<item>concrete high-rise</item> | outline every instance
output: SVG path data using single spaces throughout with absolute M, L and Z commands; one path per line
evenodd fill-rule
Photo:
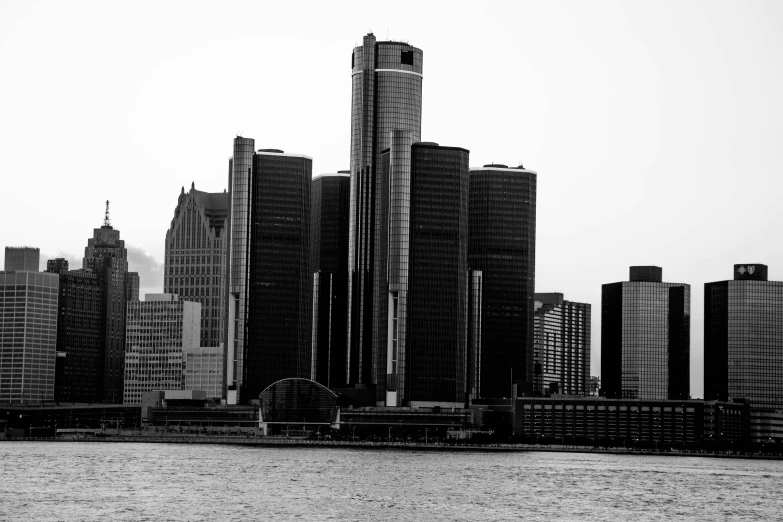
M 397 130 L 392 132 L 389 149 L 383 152 L 380 179 L 385 180 L 382 198 L 380 255 L 387 259 L 382 288 L 386 290 L 386 334 L 378 336 L 386 343 L 378 349 L 380 359 L 385 361 L 385 405 L 392 406 L 462 406 L 466 400 L 466 338 L 469 151 L 461 148 L 439 146 L 434 143 L 413 143 L 412 131 Z
M 376 387 L 376 400 L 382 404 L 385 400 L 386 361 L 383 356 L 387 315 L 386 258 L 379 252 L 383 246 L 380 237 L 383 232 L 379 218 L 382 214 L 381 207 L 386 204 L 382 195 L 388 189 L 380 176 L 381 152 L 389 147 L 390 133 L 395 130 L 410 130 L 412 142 L 419 141 L 421 136 L 422 72 L 423 52 L 403 42 L 377 41 L 373 33 L 363 37 L 363 44 L 352 51 L 351 157 L 350 161 L 351 181 L 349 234 L 349 338 L 348 371 L 349 383 Z
M 58 278 L 56 274 L 37 272 L 37 261 L 35 271 L 0 271 L 0 403 L 37 403 L 54 399 L 57 324 Z
M 313 305 L 313 275 L 310 262 L 310 216 L 312 173 L 312 159 L 306 156 L 286 153 L 276 149 L 263 149 L 254 153 L 252 167 L 250 209 L 247 310 L 247 333 L 243 367 L 244 371 L 240 397 L 242 402 L 256 399 L 267 386 L 283 378 L 311 376 L 312 325 Z
M 124 242 L 120 237 L 120 232 L 112 227 L 110 222 L 107 201 L 105 221 L 101 227 L 94 229 L 94 235 L 88 241 L 83 261 L 83 269 L 90 270 L 97 274 L 102 290 L 102 316 L 100 332 L 99 374 L 98 393 L 100 402 L 116 404 L 122 402 L 123 396 L 126 309 L 128 301 L 138 301 L 139 283 L 138 273 L 128 271 L 127 251 Z
M 47 267 L 46 272 L 58 274 L 68 272 L 69 268 L 69 263 L 67 259 L 61 258 L 56 258 L 52 260 L 47 260 Z
M 536 193 L 537 173 L 523 167 L 509 168 L 505 165 L 490 164 L 480 168 L 471 168 L 469 184 L 468 299 L 468 392 L 469 398 L 487 398 L 510 397 L 514 383 L 520 395 L 532 393 L 533 369 L 533 336 L 536 224 Z
M 573 302 L 565 300 L 562 293 L 536 293 L 534 297 L 535 301 L 534 326 L 534 395 L 564 394 L 575 395 L 590 395 L 591 304 Z
M 311 198 L 311 266 L 314 273 L 313 290 L 313 335 L 311 379 L 328 387 L 344 387 L 347 382 L 347 350 L 348 286 L 348 228 L 350 185 L 350 171 L 342 171 L 335 174 L 326 174 L 315 176 L 312 181 Z
M 609 398 L 653 400 L 683 400 L 689 398 L 690 360 L 690 284 L 662 282 L 662 268 L 654 266 L 635 266 L 630 268 L 630 281 L 602 285 L 601 365 L 601 376 L 604 393 Z
M 166 234 L 165 253 L 164 292 L 178 294 L 183 300 L 201 303 L 201 347 L 224 347 L 223 337 L 225 333 L 226 251 L 226 223 L 230 198 L 227 192 L 210 193 L 196 190 L 193 183 L 187 194 L 182 188 L 170 227 Z
M 201 304 L 182 300 L 174 294 L 162 294 L 147 294 L 144 301 L 132 302 L 128 304 L 126 328 L 127 328 L 124 370 L 124 387 L 123 404 L 140 403 L 145 392 L 160 390 L 185 390 L 187 354 L 200 354 Z
M 753 408 L 783 409 L 783 281 L 768 281 L 768 266 L 761 264 L 734 264 L 734 280 L 705 283 L 704 312 L 704 379 L 706 399 L 726 401 L 747 398 Z
M 39 266 L 40 252 L 38 248 L 25 246 L 21 247 L 5 247 L 4 271 L 30 271 L 35 272 L 39 271 Z

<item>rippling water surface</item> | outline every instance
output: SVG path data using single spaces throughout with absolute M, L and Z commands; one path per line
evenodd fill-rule
M 554 453 L 460 453 L 316 448 L 260 448 L 202 445 L 86 443 L 0 442 L 0 520 L 353 520 L 659 520 L 774 520 L 783 518 L 783 461 Z

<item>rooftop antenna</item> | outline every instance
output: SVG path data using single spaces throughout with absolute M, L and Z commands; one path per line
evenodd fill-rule
M 103 227 L 111 227 L 110 219 L 109 214 L 109 200 L 107 200 L 106 203 L 105 216 L 104 223 Z

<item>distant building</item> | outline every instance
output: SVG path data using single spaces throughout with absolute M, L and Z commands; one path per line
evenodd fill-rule
M 248 279 L 247 334 L 244 361 L 243 387 L 240 391 L 241 401 L 246 403 L 257 398 L 267 386 L 280 379 L 291 377 L 311 377 L 311 365 L 313 302 L 313 275 L 310 263 L 310 216 L 312 172 L 312 159 L 306 156 L 286 153 L 275 149 L 258 150 L 253 157 L 250 204 Z
M 164 292 L 177 294 L 184 300 L 200 303 L 202 307 L 201 330 L 201 347 L 222 347 L 225 333 L 226 247 L 226 222 L 228 214 L 229 196 L 228 192 L 210 193 L 196 190 L 193 183 L 187 194 L 182 188 L 170 227 L 166 234 L 165 253 Z
M 139 283 L 138 273 L 128 272 L 127 252 L 124 241 L 120 239 L 120 232 L 111 226 L 107 201 L 105 221 L 101 227 L 94 229 L 94 236 L 88 240 L 83 261 L 83 269 L 92 271 L 97 274 L 102 290 L 102 318 L 100 332 L 99 374 L 98 393 L 101 402 L 116 404 L 123 400 L 123 390 L 125 342 L 125 326 L 127 303 L 131 301 L 138 301 Z
M 347 382 L 348 259 L 348 230 L 350 183 L 350 171 L 342 171 L 335 174 L 326 174 L 315 176 L 312 181 L 311 198 L 311 266 L 314 273 L 313 292 L 313 335 L 311 379 L 330 388 L 345 386 Z
M 39 271 L 39 266 L 40 252 L 38 248 L 24 246 L 20 247 L 5 247 L 5 252 L 4 271 L 30 271 L 35 272 Z
M 521 166 L 514 168 L 494 164 L 470 169 L 469 201 L 468 282 L 468 384 L 470 398 L 511 397 L 512 382 L 516 384 L 519 395 L 532 394 L 533 382 L 535 247 L 536 239 L 536 173 Z
M 185 351 L 185 381 L 184 386 L 186 390 L 197 390 L 206 392 L 207 398 L 222 398 L 223 380 L 224 352 L 222 347 L 199 346 L 201 347 Z
M 783 409 L 783 281 L 768 281 L 768 267 L 762 264 L 734 264 L 734 280 L 705 283 L 704 312 L 704 364 L 705 398 L 712 400 L 729 400 L 747 398 L 753 408 Z
M 0 402 L 11 403 L 50 401 L 54 399 L 57 322 L 58 275 L 37 272 L 37 264 L 35 271 L 0 271 Z
M 145 392 L 160 390 L 184 390 L 186 385 L 186 362 L 189 354 L 200 354 L 200 345 L 201 304 L 181 300 L 176 294 L 147 294 L 144 301 L 128 303 L 127 322 L 123 403 L 127 404 L 140 403 Z
M 535 293 L 534 345 L 534 394 L 538 396 L 556 394 L 581 395 L 590 395 L 591 313 L 591 305 L 564 300 L 563 293 Z
M 57 335 L 58 364 L 55 385 L 55 400 L 66 402 L 78 402 L 89 403 L 102 402 L 103 348 L 105 317 L 105 286 L 102 279 L 93 270 L 75 270 L 59 273 L 59 311 Z
M 690 285 L 679 283 L 662 283 L 662 268 L 653 266 L 635 266 L 630 268 L 630 281 L 607 284 L 602 286 L 601 378 L 606 397 L 613 398 L 653 400 L 684 400 L 689 398 L 690 360 Z
M 591 376 L 589 384 L 589 396 L 599 396 L 601 389 L 601 380 L 599 376 Z
M 55 259 L 47 261 L 47 267 L 46 272 L 51 273 L 56 273 L 58 274 L 66 272 L 69 270 L 69 263 L 67 259 L 61 258 L 57 258 Z
M 385 256 L 384 270 L 387 293 L 385 309 L 387 313 L 386 330 L 379 338 L 386 348 L 378 350 L 380 363 L 386 363 L 385 406 L 436 406 L 459 407 L 466 402 L 466 383 L 467 239 L 468 173 L 469 151 L 455 147 L 442 147 L 434 143 L 413 143 L 413 131 L 392 131 L 389 149 L 382 153 L 381 178 L 384 187 L 380 211 L 380 255 Z

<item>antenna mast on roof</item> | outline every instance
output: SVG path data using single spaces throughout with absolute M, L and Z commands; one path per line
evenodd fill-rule
M 110 219 L 109 214 L 109 200 L 107 200 L 106 203 L 104 226 L 105 227 L 111 227 Z

